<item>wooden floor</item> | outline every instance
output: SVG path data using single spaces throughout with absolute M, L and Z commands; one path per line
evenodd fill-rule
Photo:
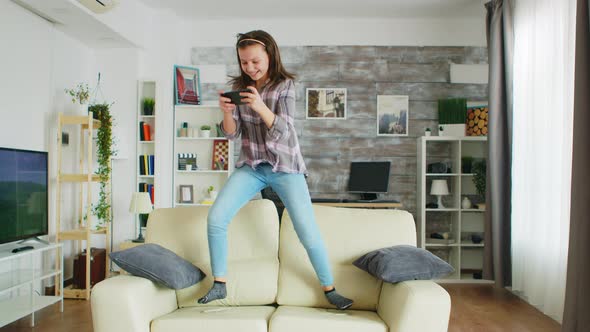
M 479 331 L 495 331 L 502 332 L 506 331 L 523 332 L 560 332 L 560 325 L 531 306 L 516 296 L 505 290 L 498 290 L 489 285 L 475 285 L 443 284 L 442 286 L 450 293 L 452 301 L 452 309 L 449 327 L 450 332 Z M 0 332 L 16 331 L 79 332 L 92 332 L 92 320 L 89 301 L 79 300 L 64 300 L 64 313 L 59 313 L 59 304 L 37 311 L 35 318 L 36 324 L 35 328 L 30 327 L 30 316 L 27 317 L 1 328 Z

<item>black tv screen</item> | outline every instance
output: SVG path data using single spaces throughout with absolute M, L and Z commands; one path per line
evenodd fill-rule
M 33 151 L 4 148 L 0 148 L 0 243 L 5 243 L 37 236 L 48 234 L 48 167 L 47 152 Z
M 380 161 L 378 162 L 375 161 L 371 162 L 351 162 L 348 189 L 349 192 L 364 193 L 386 193 L 388 190 L 390 167 L 391 163 L 387 161 Z

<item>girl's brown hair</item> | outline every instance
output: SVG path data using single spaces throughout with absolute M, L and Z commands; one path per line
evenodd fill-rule
M 269 81 L 268 86 L 272 87 L 281 82 L 287 79 L 295 79 L 294 75 L 286 71 L 282 64 L 279 49 L 273 37 L 265 31 L 259 30 L 256 30 L 245 33 L 241 33 L 237 35 L 236 52 L 238 62 L 240 70 L 240 76 L 230 76 L 231 80 L 229 82 L 233 89 L 243 89 L 250 85 L 254 85 L 254 81 L 242 70 L 238 50 L 253 45 L 259 45 L 263 46 L 269 58 L 269 66 L 268 73 Z

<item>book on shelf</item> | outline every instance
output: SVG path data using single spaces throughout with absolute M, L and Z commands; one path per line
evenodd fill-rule
M 139 158 L 139 168 L 140 175 L 154 175 L 154 171 L 155 159 L 154 155 L 140 155 Z
M 151 126 L 147 123 L 143 121 L 140 121 L 139 125 L 140 141 L 152 141 L 151 132 Z
M 154 194 L 155 186 L 152 184 L 143 182 L 138 184 L 138 191 L 141 192 L 148 192 L 150 196 L 151 202 L 153 205 L 154 203 Z

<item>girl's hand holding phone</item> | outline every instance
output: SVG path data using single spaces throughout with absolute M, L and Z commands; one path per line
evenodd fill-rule
M 231 113 L 235 109 L 236 105 L 231 103 L 231 99 L 223 96 L 221 95 L 225 92 L 223 91 L 218 91 L 219 95 L 219 106 L 221 110 L 225 113 Z

